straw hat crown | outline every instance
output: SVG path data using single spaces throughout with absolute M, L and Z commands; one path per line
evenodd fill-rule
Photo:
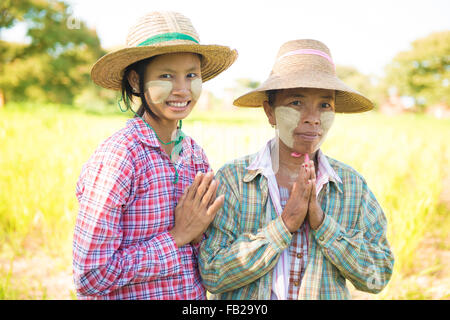
M 267 99 L 266 91 L 294 88 L 317 88 L 335 90 L 336 94 L 335 108 L 336 112 L 349 113 L 354 113 L 368 111 L 374 108 L 371 101 L 355 90 L 349 87 L 337 77 L 334 63 L 329 49 L 326 45 L 319 41 L 310 39 L 303 39 L 301 40 L 295 40 L 284 43 L 279 50 L 271 72 L 267 80 L 261 84 L 258 88 L 236 99 L 233 104 L 240 107 L 261 107 Z
M 158 55 L 171 53 L 184 52 L 196 53 L 202 56 L 201 66 L 203 83 L 204 82 L 213 78 L 231 66 L 235 61 L 237 57 L 237 51 L 233 50 L 226 46 L 216 45 L 206 45 L 200 44 L 200 38 L 189 18 L 177 12 L 168 11 L 166 12 L 151 12 L 138 19 L 134 25 L 130 28 L 126 40 L 126 47 L 107 54 L 100 58 L 94 65 L 91 71 L 91 77 L 95 83 L 103 87 L 120 91 L 123 74 L 126 67 L 138 61 Z
M 138 19 L 135 25 L 130 28 L 126 41 L 127 47 L 136 47 L 148 39 L 160 35 L 175 33 L 183 34 L 191 37 L 198 43 L 201 41 L 189 18 L 177 12 L 162 12 L 153 12 Z M 192 42 L 192 40 L 186 40 L 176 39 L 177 43 L 182 42 Z
M 309 71 L 323 72 L 328 74 L 335 75 L 335 71 L 334 64 L 332 64 L 325 58 L 321 56 L 309 54 L 289 54 L 297 51 L 298 50 L 303 50 L 307 53 L 307 50 L 312 50 L 325 53 L 327 55 L 331 58 L 330 50 L 320 41 L 306 39 L 308 40 L 298 40 L 290 41 L 282 45 L 279 51 L 272 71 L 276 74 L 283 74 L 291 72 L 299 72 L 300 70 Z

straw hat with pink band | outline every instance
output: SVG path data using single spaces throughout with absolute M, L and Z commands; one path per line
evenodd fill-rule
M 368 111 L 373 109 L 373 103 L 360 93 L 346 85 L 337 77 L 335 65 L 333 61 L 328 47 L 319 41 L 308 39 L 290 41 L 282 45 L 279 51 L 274 65 L 268 79 L 258 88 L 236 99 L 233 104 L 239 107 L 261 107 L 264 101 L 268 101 L 267 91 L 274 90 L 297 88 L 314 88 L 335 90 L 335 112 L 344 113 L 356 113 Z M 291 157 L 300 157 L 303 155 L 292 151 Z M 309 156 L 305 153 L 305 162 L 309 162 Z
M 337 77 L 335 67 L 328 47 L 319 41 L 308 39 L 290 41 L 282 45 L 279 51 L 274 65 L 268 79 L 256 89 L 236 99 L 233 104 L 239 107 L 261 107 L 264 101 L 268 100 L 266 92 L 270 90 L 297 88 L 315 88 L 336 90 L 335 111 L 338 113 L 356 113 L 368 111 L 373 109 L 373 103 L 361 94 L 348 86 Z
M 237 51 L 226 46 L 216 45 L 206 45 L 200 44 L 200 39 L 189 18 L 177 12 L 152 12 L 139 19 L 130 29 L 126 41 L 126 47 L 107 54 L 99 59 L 94 65 L 91 71 L 91 77 L 96 84 L 109 89 L 120 90 L 123 74 L 126 67 L 138 61 L 158 55 L 170 53 L 183 52 L 197 53 L 202 57 L 201 61 L 202 81 L 204 82 L 213 78 L 231 66 L 235 61 L 237 57 Z

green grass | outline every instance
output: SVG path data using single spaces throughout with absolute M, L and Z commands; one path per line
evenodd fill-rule
M 11 300 L 17 300 L 20 295 L 20 294 L 17 289 L 13 288 L 11 284 L 12 268 L 12 262 L 7 270 L 2 269 L 4 268 L 0 268 L 0 300 L 10 299 Z
M 16 254 L 24 254 L 28 249 L 36 247 L 48 249 L 48 252 L 58 252 L 62 244 L 67 244 L 68 235 L 73 225 L 77 206 L 74 196 L 76 180 L 83 164 L 101 141 L 123 125 L 124 117 L 114 116 L 103 117 L 90 115 L 65 108 L 58 110 L 56 106 L 35 107 L 31 109 L 26 106 L 25 111 L 13 106 L 0 112 L 0 166 L 5 169 L 0 171 L 0 243 L 11 248 Z
M 70 270 L 72 234 L 78 206 L 75 195 L 75 185 L 82 166 L 101 141 L 123 126 L 131 114 L 88 112 L 68 106 L 22 104 L 10 106 L 0 111 L 0 228 L 0 261 L 33 255 L 37 251 L 62 258 Z M 388 237 L 396 257 L 393 280 L 379 297 L 386 298 L 401 297 L 397 290 L 406 275 L 413 269 L 415 252 L 432 221 L 443 221 L 441 235 L 448 233 L 448 212 L 439 202 L 443 179 L 450 174 L 450 121 L 433 119 L 423 116 L 408 115 L 392 118 L 373 113 L 357 115 L 338 115 L 325 143 L 322 148 L 326 154 L 350 165 L 363 175 L 382 206 L 388 219 Z M 265 141 L 273 135 L 273 130 L 268 124 L 262 109 L 235 109 L 225 112 L 194 112 L 183 123 L 184 131 L 189 134 L 204 148 L 215 171 L 227 161 L 260 149 Z M 15 286 L 10 268 L 0 268 L 0 299 L 23 297 L 23 292 Z M 413 290 L 410 295 L 419 297 Z

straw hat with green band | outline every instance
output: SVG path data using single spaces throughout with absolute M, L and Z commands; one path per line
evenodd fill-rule
M 306 39 L 301 40 L 295 40 L 284 43 L 279 50 L 275 63 L 267 80 L 256 89 L 236 99 L 233 104 L 239 107 L 261 107 L 264 101 L 268 101 L 267 91 L 294 88 L 317 88 L 335 90 L 336 94 L 335 107 L 335 111 L 339 113 L 356 113 L 368 111 L 373 109 L 373 103 L 360 93 L 350 87 L 337 77 L 335 68 L 330 51 L 322 42 L 316 40 Z
M 233 64 L 237 57 L 237 51 L 233 50 L 226 46 L 216 45 L 206 45 L 200 44 L 200 39 L 190 20 L 182 14 L 175 12 L 152 12 L 140 18 L 130 29 L 126 41 L 126 48 L 121 49 L 107 54 L 99 59 L 94 65 L 91 71 L 91 77 L 96 84 L 109 89 L 120 90 L 123 73 L 126 67 L 140 60 L 163 54 L 181 52 L 189 52 L 196 53 L 202 56 L 201 66 L 203 83 L 204 82 L 213 78 L 225 70 Z

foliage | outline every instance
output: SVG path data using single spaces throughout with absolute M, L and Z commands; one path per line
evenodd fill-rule
M 359 92 L 369 99 L 378 107 L 380 103 L 384 100 L 384 96 L 383 90 L 378 78 L 361 73 L 356 68 L 351 66 L 337 65 L 336 70 L 337 76 L 346 84 L 355 90 Z
M 450 31 L 431 33 L 430 35 L 412 42 L 410 50 L 405 51 L 398 53 L 390 64 L 386 68 L 386 84 L 397 89 L 400 96 L 405 95 L 413 97 L 421 108 L 441 103 L 450 106 Z
M 43 1 L 37 0 L 3 0 L 0 4 L 0 30 L 3 28 L 9 28 L 13 26 L 16 22 L 24 20 L 26 15 L 30 13 L 35 9 L 39 10 L 43 8 Z
M 27 35 L 30 39 L 30 43 L 22 44 L 0 41 L 0 87 L 7 100 L 16 101 L 28 100 L 37 102 L 42 101 L 49 101 L 57 103 L 72 103 L 76 95 L 80 94 L 88 85 L 93 86 L 90 82 L 89 74 L 92 63 L 105 53 L 101 46 L 95 30 L 89 29 L 84 22 L 78 19 L 74 22 L 68 5 L 64 1 L 44 0 L 14 1 L 2 1 L 0 8 L 0 30 L 11 27 L 19 21 L 23 21 L 27 27 Z
M 238 86 L 248 90 L 250 89 L 251 90 L 256 89 L 260 84 L 260 82 L 253 80 L 249 78 L 240 78 L 236 80 L 236 82 Z
M 252 79 L 250 78 L 237 78 L 239 79 L 235 79 L 234 85 L 230 88 L 226 89 L 231 96 L 236 98 L 241 95 L 257 88 L 260 84 L 260 82 Z

